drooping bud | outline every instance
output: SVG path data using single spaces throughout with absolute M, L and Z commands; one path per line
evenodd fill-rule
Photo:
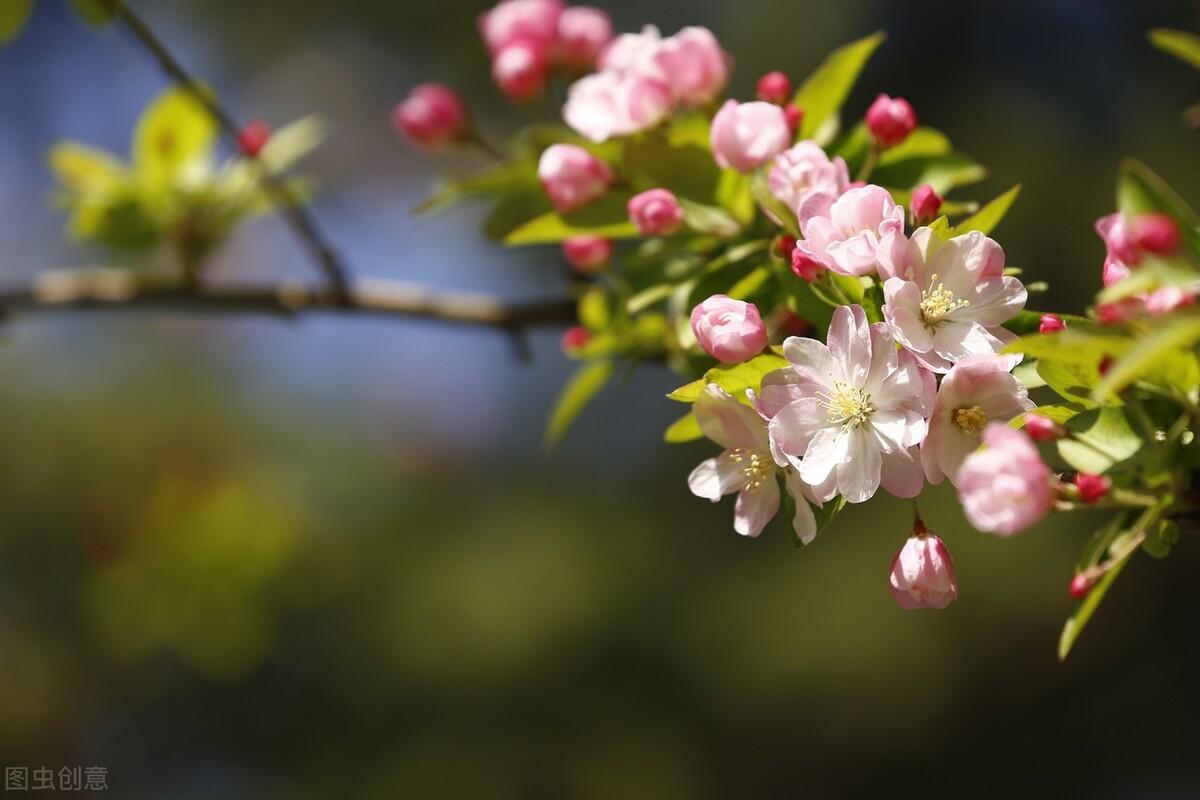
M 1059 424 L 1045 417 L 1035 413 L 1027 413 L 1024 418 L 1025 429 L 1032 439 L 1040 442 L 1057 440 L 1066 436 L 1066 430 Z
M 566 239 L 563 243 L 563 250 L 564 256 L 570 265 L 578 272 L 585 275 L 591 275 L 602 271 L 610 262 L 613 252 L 613 246 L 612 241 L 604 237 L 591 235 L 578 235 Z
M 865 118 L 866 124 L 878 145 L 882 148 L 894 147 L 904 141 L 917 126 L 917 119 L 914 109 L 908 101 L 902 98 L 892 98 L 885 94 L 880 94 L 868 109 Z
M 527 41 L 521 40 L 505 46 L 495 56 L 492 63 L 492 75 L 496 84 L 504 94 L 514 101 L 523 102 L 531 100 L 541 94 L 550 70 L 545 50 Z
M 269 124 L 261 120 L 254 120 L 245 125 L 239 133 L 237 139 L 238 150 L 244 155 L 250 158 L 254 158 L 258 156 L 271 138 L 272 130 Z
M 590 341 L 592 334 L 585 327 L 576 325 L 568 328 L 563 334 L 560 342 L 562 350 L 569 355 L 575 353 Z
M 1052 334 L 1060 332 L 1066 329 L 1065 323 L 1058 315 L 1048 313 L 1041 316 L 1039 322 L 1039 332 L 1042 334 Z
M 723 363 L 739 363 L 759 354 L 767 345 L 767 331 L 756 305 L 717 294 L 708 298 L 693 309 L 690 319 L 691 327 L 701 348 L 712 357 Z
M 914 219 L 917 224 L 929 222 L 936 218 L 942 205 L 943 200 L 930 184 L 923 184 L 913 191 L 910 203 L 910 210 Z
M 922 525 L 918 532 L 908 539 L 904 546 L 893 558 L 889 583 L 889 588 L 897 604 L 906 610 L 925 608 L 943 609 L 957 598 L 957 579 L 952 557 L 940 538 L 924 530 Z
M 811 282 L 819 279 L 826 269 L 825 265 L 818 261 L 802 249 L 795 247 L 792 252 L 791 261 L 791 266 L 793 273 L 803 280 Z
M 1094 503 L 1104 498 L 1111 489 L 1111 480 L 1102 475 L 1081 472 L 1076 475 L 1074 483 L 1079 493 L 1080 499 L 1086 503 Z
M 1069 585 L 1069 593 L 1072 598 L 1077 600 L 1081 600 L 1089 594 L 1095 583 L 1095 578 L 1091 577 L 1084 573 L 1078 573 L 1072 579 Z
M 1133 240 L 1142 250 L 1162 256 L 1169 256 L 1177 250 L 1180 240 L 1180 231 L 1174 219 L 1163 213 L 1144 213 L 1134 218 L 1132 226 Z
M 772 71 L 762 76 L 757 83 L 757 99 L 761 101 L 783 106 L 790 97 L 792 89 L 791 82 L 787 75 L 779 71 Z
M 649 236 L 666 236 L 675 233 L 682 227 L 684 219 L 683 209 L 675 195 L 667 189 L 657 188 L 636 195 L 630 199 L 627 209 L 630 217 L 642 235 Z
M 395 130 L 420 145 L 433 146 L 461 140 L 468 132 L 468 119 L 465 105 L 457 93 L 442 84 L 422 84 L 414 88 L 406 99 L 397 106 L 393 113 L 392 119 Z

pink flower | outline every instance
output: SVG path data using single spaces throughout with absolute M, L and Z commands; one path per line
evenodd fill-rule
M 1164 316 L 1180 308 L 1195 304 L 1196 294 L 1194 290 L 1171 286 L 1158 288 L 1145 298 L 1145 309 L 1148 314 L 1155 317 Z
M 1111 489 L 1111 481 L 1106 476 L 1082 472 L 1077 474 L 1074 482 L 1082 501 L 1089 504 L 1097 502 L 1105 497 Z
M 525 41 L 538 48 L 544 55 L 549 53 L 557 38 L 559 18 L 564 8 L 561 0 L 504 0 L 479 16 L 479 28 L 490 53 L 494 56 L 506 47 L 518 41 Z
M 766 422 L 754 409 L 739 402 L 715 384 L 708 384 L 695 403 L 693 410 L 701 429 L 708 438 L 725 448 L 719 456 L 704 461 L 693 470 L 687 482 L 694 495 L 717 502 L 725 495 L 736 493 L 734 530 L 744 536 L 757 537 L 778 511 L 780 500 L 777 476 L 780 471 L 771 455 Z M 796 511 L 792 524 L 798 537 L 806 544 L 812 541 L 817 532 L 815 518 L 810 505 L 810 491 L 789 471 L 785 471 L 785 486 L 795 500 Z
M 657 69 L 654 60 L 662 45 L 663 40 L 657 27 L 647 24 L 640 33 L 630 33 L 620 34 L 607 45 L 598 57 L 597 66 L 599 70 L 609 72 L 644 72 Z
M 825 271 L 825 267 L 821 262 L 817 261 L 800 248 L 794 244 L 791 259 L 791 269 L 795 275 L 805 281 L 810 282 L 818 280 Z
M 569 327 L 565 330 L 561 338 L 560 345 L 563 351 L 569 355 L 573 354 L 583 347 L 591 340 L 592 336 L 591 332 L 587 328 L 577 325 Z
M 1131 274 L 1130 268 L 1122 262 L 1108 256 L 1103 264 L 1102 273 L 1102 285 L 1107 288 L 1119 282 Z
M 1028 436 L 1003 424 L 992 423 L 984 430 L 983 441 L 986 447 L 968 456 L 956 477 L 959 496 L 968 520 L 979 530 L 1010 536 L 1037 522 L 1051 510 L 1054 501 L 1053 476 Z
M 466 107 L 457 93 L 445 86 L 438 84 L 424 84 L 414 87 L 407 98 L 397 106 L 392 115 L 393 126 L 396 130 L 415 142 L 429 147 L 463 139 L 467 131 L 468 123 Z
M 942 380 L 929 422 L 929 431 L 921 446 L 921 455 L 926 477 L 931 484 L 940 484 L 946 477 L 953 481 L 965 458 L 980 445 L 982 431 L 990 421 L 1006 422 L 1034 407 L 1023 384 L 1012 375 L 1011 370 L 1022 360 L 1019 355 L 980 354 L 965 357 L 956 363 Z
M 885 277 L 883 314 L 900 344 L 915 355 L 921 363 L 936 372 L 946 372 L 954 362 L 973 354 L 997 352 L 1013 337 L 1000 326 L 1021 311 L 1028 294 L 1018 279 L 1003 275 L 1004 253 L 998 244 L 978 231 L 944 240 L 928 228 L 919 228 L 906 243 L 900 235 L 889 239 L 880 246 L 880 275 Z
M 784 106 L 785 116 L 791 134 L 794 138 L 799 130 L 805 114 L 804 109 L 793 103 Z
M 712 32 L 702 27 L 686 27 L 671 37 L 663 41 L 654 58 L 656 66 L 670 81 L 676 102 L 688 106 L 704 106 L 716 99 L 724 89 L 729 77 L 731 60 L 721 47 Z
M 492 67 L 493 79 L 502 92 L 511 99 L 518 101 L 527 101 L 538 96 L 544 87 L 548 76 L 549 67 L 544 49 L 524 40 L 519 40 L 503 47 L 493 58 Z
M 667 236 L 676 232 L 683 226 L 684 212 L 676 196 L 667 189 L 656 188 L 638 194 L 631 198 L 628 204 L 629 215 L 641 234 L 647 236 Z
M 626 72 L 606 71 L 587 76 L 576 82 L 569 89 L 567 102 L 563 110 L 564 119 L 571 128 L 592 141 L 602 142 L 614 137 L 628 135 L 651 128 L 670 115 L 673 109 L 670 84 L 656 72 Z
M 810 197 L 827 194 L 829 206 L 847 190 L 849 183 L 849 175 L 845 161 L 839 156 L 831 160 L 820 146 L 811 141 L 804 141 L 777 155 L 768 174 L 767 183 L 769 192 L 789 209 L 798 215 L 801 208 Z M 812 203 L 808 207 L 825 204 Z
M 273 133 L 269 124 L 261 120 L 253 120 L 245 125 L 239 132 L 237 138 L 237 145 L 240 152 L 250 158 L 257 157 L 269 141 Z
M 615 176 L 612 171 L 604 162 L 579 146 L 567 144 L 555 144 L 546 149 L 539 160 L 538 175 L 543 188 L 558 212 L 562 214 L 581 208 L 606 193 Z
M 1042 315 L 1039 319 L 1039 332 L 1044 335 L 1053 334 L 1060 332 L 1066 329 L 1066 324 L 1058 315 L 1048 313 Z
M 613 246 L 610 240 L 602 236 L 586 235 L 578 235 L 566 239 L 563 243 L 563 250 L 564 256 L 570 265 L 578 272 L 585 275 L 590 275 L 602 271 L 610 262 L 613 252 Z
M 884 238 L 904 237 L 904 209 L 896 205 L 888 191 L 878 186 L 869 185 L 849 189 L 830 204 L 827 193 L 814 193 L 802 203 L 799 213 L 804 239 L 796 246 L 815 260 L 837 273 L 860 276 L 875 273 L 878 267 L 877 251 Z
M 717 294 L 710 297 L 695 307 L 690 316 L 691 327 L 699 345 L 707 353 L 723 363 L 739 363 L 761 353 L 767 345 L 767 334 L 766 327 L 755 305 Z
M 952 557 L 940 538 L 930 533 L 920 533 L 909 538 L 904 546 L 893 559 L 890 577 L 890 590 L 897 603 L 905 610 L 913 610 L 923 608 L 943 609 L 957 598 L 957 579 Z
M 865 119 L 868 128 L 880 147 L 889 148 L 899 144 L 905 140 L 917 126 L 917 119 L 914 109 L 908 101 L 901 98 L 892 98 L 885 94 L 880 94 L 867 111 Z
M 910 210 L 914 219 L 919 222 L 929 222 L 936 218 L 943 202 L 941 198 L 930 184 L 924 184 L 914 190 L 910 203 Z
M 1125 221 L 1124 216 L 1117 212 L 1098 219 L 1094 225 L 1097 232 L 1105 242 L 1108 259 L 1114 260 L 1124 265 L 1128 268 L 1136 265 L 1140 259 L 1140 254 L 1131 228 Z
M 1033 440 L 1041 442 L 1057 440 L 1065 436 L 1066 432 L 1062 426 L 1044 416 L 1034 413 L 1027 413 L 1025 417 L 1025 430 Z
M 788 147 L 791 137 L 783 110 L 778 106 L 762 102 L 739 103 L 729 99 L 713 119 L 711 130 L 711 142 L 715 160 L 723 168 L 733 168 L 743 173 L 747 173 L 771 160 Z
M 915 497 L 925 483 L 916 447 L 926 436 L 926 419 L 932 408 L 936 386 L 933 375 L 921 369 L 908 353 L 898 352 L 885 324 L 870 325 L 860 305 L 838 307 L 833 315 L 826 342 L 795 337 L 785 340 L 783 349 L 790 366 L 763 378 L 759 410 L 771 418 L 769 430 L 777 463 L 791 465 L 803 481 L 813 487 L 813 497 L 824 502 L 839 494 L 852 503 L 865 502 L 882 486 L 899 497 Z
M 773 71 L 762 76 L 757 83 L 756 92 L 758 100 L 779 105 L 784 105 L 790 97 L 792 90 L 791 82 L 787 75 L 779 71 Z
M 586 6 L 573 6 L 563 10 L 558 20 L 557 43 L 556 51 L 563 63 L 575 68 L 587 68 L 593 64 L 601 51 L 613 39 L 613 28 L 610 16 L 602 10 Z
M 1139 215 L 1134 219 L 1132 229 L 1134 242 L 1143 250 L 1161 256 L 1168 256 L 1174 253 L 1179 246 L 1180 236 L 1178 225 L 1170 216 L 1160 213 L 1146 213 Z

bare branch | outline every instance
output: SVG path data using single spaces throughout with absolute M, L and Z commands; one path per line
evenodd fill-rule
M 484 294 L 433 290 L 422 285 L 382 279 L 358 279 L 348 285 L 344 297 L 331 287 L 312 287 L 300 282 L 284 281 L 270 284 L 187 287 L 171 280 L 147 278 L 119 268 L 84 268 L 44 271 L 29 286 L 0 289 L 0 313 L 15 315 L 49 311 L 132 310 L 163 310 L 211 313 L 264 314 L 288 317 L 311 312 L 326 312 L 420 318 L 493 327 L 515 334 L 531 326 L 571 324 L 576 319 L 575 301 L 563 298 L 509 303 Z
M 344 301 L 348 300 L 349 272 L 320 229 L 315 219 L 281 179 L 272 172 L 257 156 L 245 156 L 257 165 L 257 178 L 297 237 L 302 241 L 326 276 L 336 296 Z M 124 0 L 111 0 L 116 16 L 155 60 L 166 75 L 175 83 L 188 92 L 212 115 L 227 138 L 236 143 L 243 127 L 230 110 L 224 106 L 216 95 L 183 67 L 179 61 L 150 27 Z

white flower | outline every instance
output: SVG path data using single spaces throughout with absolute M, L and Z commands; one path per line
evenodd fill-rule
M 1013 337 L 1000 326 L 1019 312 L 1027 300 L 1027 291 L 1016 278 L 1003 276 L 1004 254 L 998 243 L 976 231 L 944 241 L 928 227 L 921 227 L 906 243 L 898 238 L 882 243 L 879 249 L 879 274 L 885 278 L 883 314 L 898 342 L 917 357 L 922 364 L 937 372 L 946 372 L 957 360 L 972 354 L 997 352 Z
M 736 493 L 734 528 L 740 535 L 756 537 L 779 510 L 780 496 L 777 475 L 780 470 L 772 456 L 766 422 L 754 409 L 741 403 L 715 384 L 708 384 L 694 405 L 694 413 L 705 436 L 727 449 L 718 456 L 704 461 L 693 470 L 688 480 L 690 490 L 697 496 L 717 502 L 725 495 Z M 785 471 L 785 486 L 795 500 L 796 513 L 792 523 L 796 533 L 807 545 L 816 536 L 816 524 L 814 514 L 806 499 L 811 499 L 811 493 L 793 473 Z
M 899 497 L 915 497 L 924 483 L 916 448 L 924 438 L 936 388 L 933 375 L 921 369 L 911 357 L 898 352 L 886 324 L 869 324 L 861 306 L 838 307 L 830 326 L 827 345 L 812 339 L 790 338 L 784 342 L 784 353 L 792 366 L 764 378 L 761 403 L 763 410 L 773 413 L 768 429 L 776 461 L 792 465 L 817 499 L 825 501 L 839 494 L 852 503 L 863 502 L 875 494 L 880 485 Z

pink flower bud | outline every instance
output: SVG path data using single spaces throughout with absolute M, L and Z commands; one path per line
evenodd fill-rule
M 684 28 L 673 36 L 663 40 L 652 55 L 653 64 L 670 82 L 675 99 L 686 106 L 699 107 L 711 103 L 721 94 L 728 80 L 731 61 L 711 31 L 703 27 L 693 26 Z
M 1126 278 L 1131 274 L 1131 270 L 1126 264 L 1111 257 L 1107 257 L 1105 261 L 1102 270 L 1102 284 L 1106 288 L 1115 284 Z
M 504 94 L 512 100 L 522 102 L 530 100 L 538 96 L 544 87 L 548 76 L 549 68 L 545 50 L 529 41 L 519 40 L 503 47 L 494 57 L 492 64 L 492 75 L 496 84 Z
M 256 120 L 247 124 L 238 134 L 237 143 L 239 151 L 249 158 L 257 157 L 271 138 L 272 130 L 268 123 L 260 120 Z
M 1083 573 L 1079 573 L 1074 576 L 1069 585 L 1069 595 L 1076 600 L 1081 600 L 1089 594 L 1095 583 L 1095 579 Z
M 1105 355 L 1100 360 L 1097 366 L 1098 373 L 1102 376 L 1106 376 L 1115 361 L 1111 356 Z
M 691 314 L 691 327 L 698 343 L 705 352 L 723 363 L 740 363 L 760 353 L 767 346 L 767 332 L 758 310 L 755 305 L 717 294 L 712 296 L 694 308 Z
M 1053 421 L 1043 416 L 1033 413 L 1027 413 L 1024 418 L 1026 431 L 1033 440 L 1041 442 L 1059 439 L 1066 435 L 1065 429 Z
M 1135 267 L 1140 259 L 1140 253 L 1131 228 L 1120 213 L 1114 213 L 1098 219 L 1095 224 L 1095 229 L 1105 243 L 1108 258 L 1120 262 L 1128 267 Z
M 1148 295 L 1145 300 L 1145 308 L 1148 314 L 1157 317 L 1164 316 L 1174 311 L 1194 304 L 1196 297 L 1194 292 L 1177 287 L 1168 286 L 1159 288 Z
M 590 235 L 580 235 L 568 238 L 563 243 L 563 250 L 564 256 L 570 265 L 578 272 L 585 275 L 595 274 L 603 270 L 610 262 L 613 252 L 613 246 L 611 241 L 605 237 Z
M 468 129 L 467 109 L 458 94 L 446 86 L 438 84 L 423 84 L 413 88 L 408 97 L 395 108 L 392 119 L 395 130 L 417 143 L 428 146 L 434 146 L 460 140 L 464 137 Z
M 1111 481 L 1105 476 L 1087 473 L 1078 473 L 1074 482 L 1081 500 L 1086 503 L 1094 503 L 1104 498 L 1111 488 Z
M 778 106 L 762 102 L 738 103 L 730 99 L 713 118 L 711 133 L 711 142 L 715 160 L 723 168 L 732 168 L 744 173 L 749 172 L 771 160 L 788 148 L 791 142 L 791 136 L 783 110 Z
M 908 101 L 902 98 L 892 98 L 885 94 L 880 94 L 867 111 L 865 119 L 868 128 L 879 146 L 885 148 L 896 146 L 905 140 L 917 126 L 917 119 L 914 109 Z
M 542 186 L 558 213 L 565 214 L 584 206 L 605 194 L 615 177 L 608 165 L 580 146 L 565 144 L 555 144 L 546 149 L 539 160 L 538 175 Z
M 805 114 L 804 109 L 797 105 L 793 104 L 788 104 L 785 108 L 785 117 L 790 133 L 793 138 L 797 135 L 803 120 Z
M 506 47 L 518 41 L 525 41 L 547 52 L 553 47 L 558 34 L 559 18 L 563 11 L 562 0 L 503 0 L 490 10 L 479 16 L 479 28 L 490 53 L 494 56 Z
M 910 210 L 917 223 L 930 221 L 936 218 L 941 207 L 943 200 L 930 184 L 923 184 L 913 191 L 910 203 Z
M 1180 234 L 1177 224 L 1170 216 L 1160 213 L 1148 213 L 1139 215 L 1134 219 L 1132 227 L 1133 239 L 1140 248 L 1148 252 L 1163 256 L 1168 256 L 1174 253 L 1179 246 Z
M 1136 314 L 1143 306 L 1137 298 L 1125 298 L 1121 300 L 1098 304 L 1095 308 L 1095 313 L 1098 321 L 1103 325 L 1118 325 L 1124 323 Z
M 777 251 L 780 256 L 786 260 L 791 261 L 797 241 L 796 237 L 789 234 L 782 234 L 777 245 Z
M 794 274 L 803 280 L 811 282 L 819 279 L 826 269 L 825 265 L 804 250 L 798 247 L 794 247 L 791 259 L 791 268 Z
M 808 320 L 790 311 L 785 311 L 783 318 L 779 325 L 779 333 L 785 337 L 795 336 L 804 337 L 809 335 L 812 330 L 812 325 Z
M 573 354 L 583 347 L 590 341 L 592 335 L 585 327 L 576 325 L 568 328 L 563 334 L 561 338 L 560 344 L 563 351 L 568 354 Z
M 591 67 L 602 50 L 613 39 L 613 27 L 610 16 L 602 10 L 586 6 L 574 6 L 563 10 L 558 20 L 557 51 L 562 62 L 568 66 L 578 69 L 585 69 Z
M 657 188 L 640 193 L 631 198 L 627 207 L 629 215 L 641 234 L 647 236 L 667 236 L 677 232 L 683 226 L 684 212 L 676 196 L 668 190 Z
M 1042 334 L 1052 334 L 1060 332 L 1067 328 L 1064 322 L 1057 314 L 1042 314 L 1039 323 L 1039 332 Z
M 956 479 L 960 499 L 969 522 L 978 529 L 1007 537 L 1019 532 L 1041 519 L 1051 510 L 1054 500 L 1052 474 L 1028 436 L 1001 423 L 992 422 L 983 433 L 984 449 L 971 453 L 962 464 Z
M 957 579 L 952 557 L 940 538 L 933 534 L 924 533 L 911 536 L 893 559 L 889 583 L 891 592 L 896 602 L 905 610 L 913 610 L 923 608 L 943 609 L 957 598 Z
M 787 75 L 779 71 L 773 71 L 762 76 L 757 83 L 757 99 L 764 102 L 783 105 L 787 102 L 791 94 L 792 88 L 791 82 Z

